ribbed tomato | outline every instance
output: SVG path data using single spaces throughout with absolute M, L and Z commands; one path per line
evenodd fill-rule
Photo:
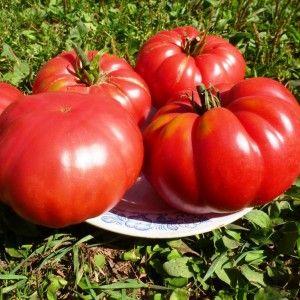
M 279 83 L 267 78 L 255 78 L 242 81 L 236 85 L 232 89 L 221 96 L 224 107 L 219 107 L 217 98 L 212 95 L 204 98 L 203 92 L 200 96 L 202 106 L 186 99 L 169 103 L 159 110 L 144 133 L 145 157 L 145 172 L 147 177 L 159 194 L 170 204 L 178 209 L 192 213 L 225 212 L 231 212 L 247 207 L 266 203 L 278 196 L 291 186 L 293 182 L 300 173 L 300 108 L 292 94 L 283 86 Z
M 77 54 L 73 51 L 64 52 L 47 62 L 38 73 L 33 86 L 33 93 L 60 91 L 78 92 L 79 93 L 95 95 L 101 95 L 104 93 L 120 103 L 125 109 L 131 113 L 137 122 L 141 125 L 146 118 L 150 110 L 151 102 L 150 94 L 147 86 L 144 81 L 125 60 L 109 54 L 105 54 L 95 58 L 97 51 L 87 51 L 87 63 L 84 62 L 84 58 L 79 59 Z M 94 58 L 96 61 L 92 62 Z
M 140 172 L 143 156 L 143 145 L 142 136 L 138 127 L 132 118 L 120 105 L 103 95 L 83 95 L 75 93 L 42 93 L 32 96 L 26 96 L 8 107 L 2 114 L 0 118 L 0 198 L 20 215 L 31 222 L 51 227 L 61 227 L 80 222 L 88 218 L 93 217 L 113 207 L 121 198 L 126 191 L 135 181 Z
M 0 82 L 0 114 L 2 113 L 5 108 L 13 102 L 17 100 L 18 97 L 22 96 L 22 93 L 15 87 L 9 84 L 4 82 Z
M 246 64 L 239 50 L 221 37 L 202 33 L 190 26 L 186 26 L 170 30 L 161 31 L 149 39 L 145 44 L 139 53 L 137 61 L 136 70 L 145 80 L 149 87 L 151 93 L 154 106 L 158 108 L 165 104 L 168 100 L 184 90 L 193 88 L 201 83 L 207 86 L 213 85 L 221 91 L 229 88 L 244 78 Z
M 249 78 L 238 83 L 231 89 L 220 94 L 221 100 L 223 106 L 225 106 L 236 99 L 248 96 L 265 96 L 263 95 L 274 97 L 294 104 L 298 103 L 292 93 L 284 86 L 279 82 L 269 78 L 261 77 L 254 78 Z

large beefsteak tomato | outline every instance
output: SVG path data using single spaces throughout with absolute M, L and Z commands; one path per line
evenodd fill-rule
M 236 211 L 245 207 L 263 204 L 269 202 L 290 187 L 300 172 L 300 109 L 299 105 L 291 93 L 281 84 L 273 80 L 265 78 L 255 78 L 241 81 L 228 92 L 221 94 L 221 101 L 224 107 L 219 106 L 216 98 L 211 92 L 210 97 L 205 97 L 200 92 L 201 106 L 195 102 L 183 99 L 169 103 L 159 110 L 144 132 L 145 158 L 145 174 L 159 194 L 171 205 L 181 210 L 192 213 L 229 212 Z
M 17 88 L 9 84 L 4 82 L 0 82 L 0 114 L 2 113 L 5 108 L 13 102 L 17 100 L 23 94 Z
M 143 144 L 141 132 L 132 117 L 118 104 L 105 96 L 95 95 L 83 95 L 75 93 L 41 93 L 36 95 L 26 96 L 8 107 L 2 114 L 0 118 L 0 195 L 1 199 L 23 217 L 32 222 L 51 227 L 61 227 L 83 221 L 88 218 L 95 216 L 113 207 L 121 198 L 125 192 L 135 181 L 141 169 L 143 156 Z
M 162 31 L 150 38 L 145 44 L 139 53 L 137 61 L 136 70 L 145 80 L 149 87 L 151 93 L 154 106 L 158 108 L 165 104 L 170 98 L 184 90 L 193 88 L 201 83 L 207 86 L 213 85 L 221 91 L 229 88 L 236 83 L 244 78 L 246 64 L 239 50 L 221 37 L 202 33 L 190 26 L 187 26 L 169 30 Z
M 98 51 L 89 51 L 78 56 L 75 51 L 64 52 L 47 62 L 38 73 L 33 86 L 33 93 L 60 91 L 78 92 L 79 93 L 101 95 L 105 93 L 118 102 L 128 111 L 132 114 L 136 121 L 141 125 L 146 118 L 150 110 L 151 104 L 151 100 L 150 93 L 146 84 L 144 81 L 125 60 L 109 54 L 104 54 L 101 56 L 96 56 Z

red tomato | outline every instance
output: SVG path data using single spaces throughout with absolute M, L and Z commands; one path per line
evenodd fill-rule
M 222 105 L 226 105 L 236 99 L 247 96 L 261 96 L 263 95 L 275 97 L 291 103 L 297 104 L 298 103 L 292 93 L 279 82 L 269 78 L 258 77 L 256 78 L 249 78 L 238 83 L 230 90 L 221 93 L 221 97 Z
M 214 107 L 206 111 L 203 109 L 205 104 L 202 96 L 202 107 L 183 100 L 169 103 L 158 111 L 153 120 L 144 132 L 145 160 L 145 174 L 163 199 L 176 208 L 190 213 L 233 212 L 248 206 L 260 205 L 269 202 L 290 187 L 300 172 L 300 107 L 290 92 L 278 82 L 264 78 L 255 78 L 241 81 L 225 94 L 225 107 Z
M 9 84 L 2 82 L 0 82 L 0 114 L 2 113 L 5 108 L 13 102 L 19 97 L 22 96 L 22 93 L 15 87 Z
M 31 96 L 26 96 L 6 109 L 0 117 L 0 195 L 4 202 L 10 205 L 19 215 L 32 222 L 51 227 L 61 227 L 80 222 L 88 218 L 93 217 L 113 207 L 121 198 L 125 192 L 135 181 L 140 171 L 143 157 L 143 145 L 142 136 L 138 127 L 130 115 L 115 102 L 105 96 L 95 95 L 88 96 L 75 93 L 42 93 Z
M 82 65 L 74 51 L 69 52 L 64 52 L 47 62 L 38 73 L 33 86 L 33 93 L 60 91 L 78 92 L 79 93 L 101 95 L 105 93 L 118 102 L 128 111 L 132 114 L 136 121 L 141 125 L 146 118 L 150 110 L 151 102 L 150 94 L 147 86 L 144 81 L 125 60 L 117 57 L 113 55 L 105 54 L 100 57 L 97 65 L 99 76 L 94 82 L 90 82 L 84 77 L 79 74 L 83 70 Z M 88 60 L 92 61 L 98 51 L 87 51 Z
M 162 31 L 150 38 L 143 47 L 138 56 L 136 69 L 139 74 L 144 78 L 150 89 L 155 107 L 160 107 L 168 102 L 168 100 L 184 90 L 193 88 L 201 83 L 207 86 L 212 85 L 222 91 L 229 88 L 240 80 L 244 78 L 246 64 L 239 50 L 221 37 L 200 33 L 194 27 L 186 26 L 170 30 Z

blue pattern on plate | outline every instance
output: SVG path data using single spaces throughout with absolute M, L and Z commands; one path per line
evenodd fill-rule
M 109 224 L 115 224 L 140 231 L 156 230 L 163 231 L 175 231 L 179 229 L 179 227 L 184 228 L 190 229 L 195 228 L 205 221 L 209 221 L 209 218 L 205 216 L 195 216 L 188 214 L 180 213 L 176 212 L 176 214 L 148 213 L 128 213 L 114 209 L 113 210 L 103 214 L 101 217 L 102 221 Z

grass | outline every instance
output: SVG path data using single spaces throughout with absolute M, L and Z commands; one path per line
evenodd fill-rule
M 258 209 L 231 225 L 207 234 L 176 240 L 155 241 L 129 238 L 99 230 L 93 227 L 83 224 L 59 230 L 52 230 L 30 224 L 20 219 L 4 206 L 0 207 L 0 299 L 178 299 L 214 299 L 218 300 L 241 299 L 296 299 L 299 292 L 300 276 L 300 189 L 298 184 L 274 203 Z M 66 49 L 70 49 L 72 41 L 83 43 L 87 49 L 100 49 L 104 48 L 127 59 L 134 65 L 136 55 L 142 43 L 150 36 L 159 30 L 189 24 L 226 37 L 242 51 L 247 61 L 247 76 L 265 76 L 276 78 L 286 84 L 299 96 L 300 64 L 299 58 L 300 35 L 297 25 L 300 8 L 299 1 L 287 0 L 269 0 L 221 1 L 213 0 L 169 1 L 164 0 L 134 1 L 124 0 L 118 1 L 32 0 L 1 0 L 0 7 L 0 78 L 16 85 L 29 94 L 33 78 L 43 62 Z

